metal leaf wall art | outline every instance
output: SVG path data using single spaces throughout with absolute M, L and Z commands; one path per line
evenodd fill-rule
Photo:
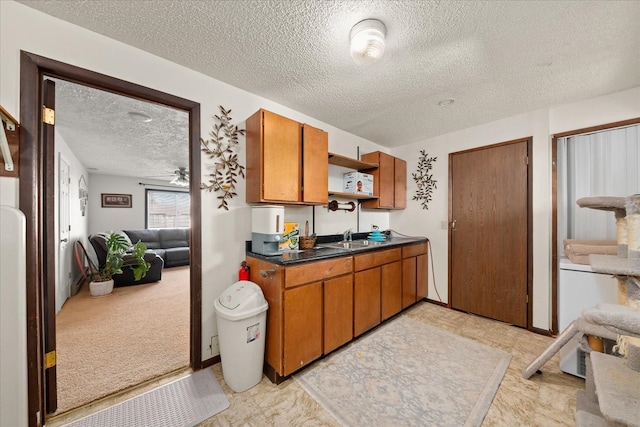
M 245 135 L 245 129 L 239 129 L 237 125 L 231 125 L 231 110 L 225 110 L 221 105 L 219 107 L 221 114 L 212 116 L 216 122 L 213 129 L 210 133 L 211 139 L 207 140 L 201 139 L 202 151 L 208 155 L 210 159 L 214 160 L 214 172 L 209 175 L 210 177 L 207 184 L 201 183 L 201 189 L 211 192 L 222 193 L 216 197 L 221 201 L 218 209 L 223 208 L 228 211 L 228 201 L 238 194 L 236 192 L 237 176 L 245 178 L 244 167 L 238 163 L 238 156 L 235 150 L 238 143 L 238 139 L 240 135 Z
M 433 164 L 437 159 L 437 157 L 428 157 L 424 150 L 420 150 L 420 155 L 416 173 L 412 173 L 412 176 L 417 185 L 416 193 L 413 197 L 412 200 L 420 201 L 423 209 L 428 209 L 428 204 L 432 199 L 433 192 L 437 187 L 437 180 L 433 180 L 433 174 L 428 173 L 433 169 Z

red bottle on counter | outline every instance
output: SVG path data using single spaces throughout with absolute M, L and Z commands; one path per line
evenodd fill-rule
M 242 281 L 242 280 L 249 281 L 250 273 L 250 269 L 246 262 L 247 261 L 242 261 L 241 266 L 239 272 L 239 280 Z

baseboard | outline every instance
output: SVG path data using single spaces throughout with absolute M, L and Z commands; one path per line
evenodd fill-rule
M 201 362 L 201 367 L 202 369 L 210 367 L 216 364 L 221 362 L 220 354 L 211 358 L 205 360 Z
M 434 300 L 427 298 L 423 298 L 422 300 L 430 303 L 444 307 L 449 308 L 448 303 L 443 302 Z
M 551 336 L 555 335 L 552 333 L 552 331 L 542 329 L 534 327 L 529 328 L 530 331 L 538 334 L 547 336 Z

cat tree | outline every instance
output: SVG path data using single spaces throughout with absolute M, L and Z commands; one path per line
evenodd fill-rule
M 576 202 L 581 207 L 615 212 L 618 249 L 618 255 L 590 255 L 589 259 L 593 272 L 611 274 L 618 280 L 618 304 L 601 304 L 584 310 L 581 317 L 570 324 L 544 352 L 523 371 L 523 378 L 528 379 L 563 346 L 576 334 L 582 334 L 581 347 L 585 353 L 586 375 L 585 390 L 577 393 L 576 420 L 577 426 L 640 426 L 640 194 L 627 197 L 586 197 Z M 596 352 L 594 337 L 614 339 L 618 342 L 614 350 L 622 357 Z

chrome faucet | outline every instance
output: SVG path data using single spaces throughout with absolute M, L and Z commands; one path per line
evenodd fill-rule
M 352 241 L 352 229 L 347 229 L 343 234 L 343 241 Z

